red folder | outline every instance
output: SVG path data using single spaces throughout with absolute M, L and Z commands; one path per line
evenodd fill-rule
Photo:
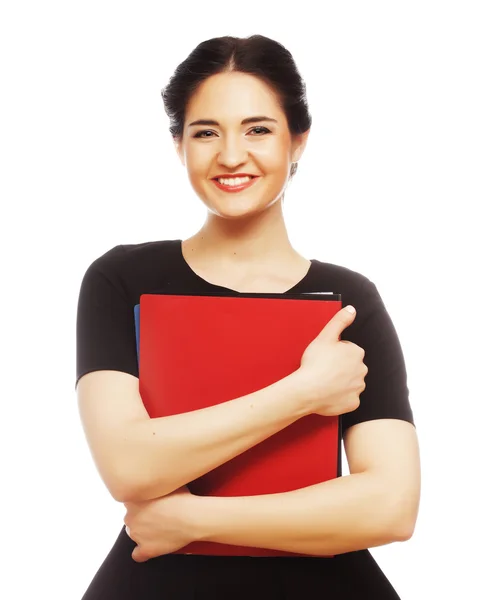
M 156 293 L 140 295 L 138 332 L 139 346 L 139 388 L 141 397 L 151 418 L 166 416 L 197 410 L 231 400 L 266 387 L 298 369 L 303 351 L 341 307 L 341 295 L 329 293 L 303 294 L 274 294 L 248 293 L 238 295 L 182 295 Z M 328 417 L 312 414 L 304 417 L 253 447 L 188 484 L 189 489 L 193 494 L 209 496 L 247 496 L 286 492 L 332 479 L 341 474 L 341 452 L 338 417 Z M 268 556 L 302 556 L 295 553 L 268 549 L 228 545 L 211 542 L 193 542 L 174 553 L 181 554 Z

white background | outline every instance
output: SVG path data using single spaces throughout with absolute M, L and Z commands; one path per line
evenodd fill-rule
M 487 281 L 488 265 L 487 222 L 489 149 L 488 20 L 486 2 L 286 2 L 206 3 L 92 1 L 5 2 L 0 12 L 1 92 L 1 230 L 3 346 L 2 395 L 1 596 L 10 600 L 21 598 L 80 599 L 119 533 L 125 509 L 111 498 L 96 470 L 81 428 L 75 392 L 75 319 L 80 282 L 90 262 L 117 244 L 190 237 L 202 224 L 206 210 L 194 194 L 172 145 L 160 93 L 173 71 L 198 43 L 214 36 L 263 34 L 279 41 L 291 51 L 306 82 L 313 123 L 309 143 L 285 199 L 286 222 L 294 246 L 304 256 L 347 266 L 368 276 L 377 285 L 395 325 L 405 353 L 411 397 L 422 453 L 423 476 L 422 503 L 413 539 L 371 551 L 403 599 L 489 598 L 487 579 L 487 398 Z

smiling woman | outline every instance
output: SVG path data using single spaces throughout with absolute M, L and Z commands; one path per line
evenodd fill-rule
M 189 87 L 194 92 L 174 103 L 176 82 L 172 81 L 163 93 L 166 109 L 172 123 L 170 129 L 182 164 L 186 166 L 192 187 L 211 212 L 222 217 L 252 216 L 270 207 L 283 198 L 287 185 L 297 169 L 297 163 L 305 147 L 311 122 L 305 101 L 298 105 L 289 99 L 295 87 L 286 85 L 292 76 L 288 73 L 271 87 L 270 83 L 256 76 L 257 66 L 252 52 L 241 56 L 248 66 L 240 64 L 240 70 L 227 70 L 210 73 L 199 65 L 196 71 L 207 76 L 197 83 L 193 80 Z M 227 195 L 217 192 L 239 194 L 239 202 L 229 203 Z M 282 108 L 289 105 L 295 108 L 289 115 Z M 182 103 L 186 107 L 183 122 L 180 110 Z M 202 129 L 203 125 L 213 129 Z
M 419 499 L 419 459 L 402 350 L 395 329 L 374 283 L 362 274 L 342 266 L 303 257 L 291 246 L 284 221 L 283 198 L 306 146 L 311 123 L 303 81 L 289 51 L 276 41 L 256 34 L 248 38 L 222 37 L 204 41 L 179 65 L 162 94 L 176 151 L 196 194 L 208 209 L 205 223 L 192 237 L 116 246 L 95 260 L 87 269 L 80 290 L 77 318 L 77 386 L 81 419 L 94 460 L 111 495 L 126 506 L 125 526 L 82 600 L 214 599 L 299 600 L 316 598 L 395 600 L 399 597 L 367 549 L 411 537 L 415 525 Z M 142 295 L 164 290 L 172 294 L 239 296 L 243 293 L 340 293 L 344 306 L 354 305 L 356 314 L 341 310 L 328 333 L 322 333 L 305 349 L 299 369 L 266 388 L 196 411 L 150 419 L 139 393 L 139 372 L 134 313 Z M 233 498 L 196 496 L 187 485 L 309 414 L 340 415 L 341 433 L 349 466 L 350 475 L 286 493 Z M 206 556 L 174 553 L 196 540 L 283 551 L 286 556 Z

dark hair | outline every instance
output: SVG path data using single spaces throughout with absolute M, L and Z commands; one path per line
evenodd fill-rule
M 290 132 L 292 136 L 306 132 L 310 129 L 312 121 L 309 111 L 306 95 L 306 86 L 289 51 L 281 44 L 267 37 L 260 35 L 253 35 L 246 38 L 226 36 L 209 39 L 200 43 L 176 69 L 168 84 L 161 92 L 165 111 L 170 120 L 169 131 L 174 139 L 182 139 L 186 108 L 191 97 L 201 83 L 214 74 L 225 72 L 240 72 L 254 75 L 270 86 L 276 93 L 281 107 L 285 114 Z M 297 163 L 292 163 L 289 179 L 293 177 L 297 169 Z

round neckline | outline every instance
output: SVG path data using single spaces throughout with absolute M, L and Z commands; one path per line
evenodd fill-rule
M 186 260 L 183 253 L 183 240 L 179 239 L 177 241 L 179 257 L 188 274 L 200 282 L 211 288 L 218 288 L 237 294 L 248 294 L 251 292 L 243 292 L 224 286 L 212 283 L 205 279 L 195 272 Z M 310 264 L 308 269 L 304 276 L 299 281 L 286 291 L 282 292 L 275 292 L 280 295 L 293 292 L 308 280 L 311 275 L 315 261 L 314 259 L 310 259 Z

